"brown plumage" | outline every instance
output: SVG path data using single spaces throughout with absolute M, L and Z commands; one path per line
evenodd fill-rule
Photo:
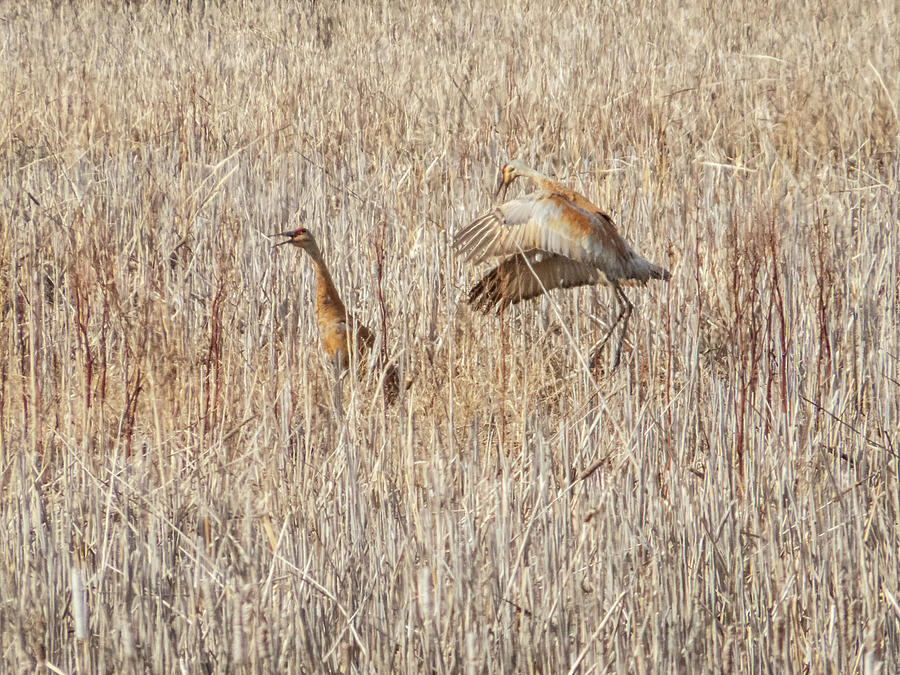
M 602 348 L 620 321 L 625 321 L 613 365 L 618 366 L 622 344 L 633 307 L 622 289 L 622 285 L 644 284 L 651 279 L 668 280 L 671 273 L 639 256 L 619 234 L 611 218 L 583 196 L 517 161 L 513 161 L 504 166 L 500 174 L 496 192 L 505 196 L 510 184 L 518 177 L 530 179 L 537 189 L 529 195 L 502 203 L 457 234 L 453 244 L 468 260 L 477 263 L 493 257 L 502 257 L 503 261 L 478 282 L 469 292 L 469 304 L 485 313 L 496 307 L 500 312 L 510 305 L 539 295 L 554 288 L 566 288 L 603 282 L 611 285 L 621 309 L 618 317 L 595 354 Z
M 327 355 L 340 371 L 349 366 L 351 353 L 349 347 L 348 332 L 355 332 L 355 349 L 352 357 L 361 363 L 374 346 L 375 334 L 361 322 L 355 321 L 347 311 L 333 282 L 320 250 L 311 232 L 303 227 L 276 235 L 289 238 L 275 246 L 290 244 L 307 252 L 314 264 L 316 279 L 315 312 L 322 346 Z M 396 369 L 390 365 L 385 375 L 385 393 L 388 401 L 393 401 L 398 391 L 398 375 Z M 352 327 L 353 331 L 348 331 L 348 327 Z

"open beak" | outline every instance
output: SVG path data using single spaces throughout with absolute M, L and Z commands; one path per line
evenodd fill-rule
M 286 232 L 278 233 L 272 236 L 283 237 L 287 237 L 286 241 L 283 241 L 273 244 L 273 248 L 286 244 L 288 244 L 292 241 L 293 237 L 293 231 L 288 231 Z

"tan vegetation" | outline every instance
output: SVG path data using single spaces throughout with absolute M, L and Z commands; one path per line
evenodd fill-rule
M 11 673 L 42 666 L 69 672 L 288 672 L 846 672 L 900 669 L 898 426 L 900 422 L 900 199 L 900 49 L 897 5 L 825 0 L 820 3 L 433 3 L 193 3 L 6 3 L 0 4 L 0 337 L 0 658 Z M 452 235 L 488 209 L 497 168 L 517 157 L 608 209 L 626 241 L 673 276 L 639 293 L 618 369 L 594 379 L 585 358 L 615 316 L 613 294 L 603 286 L 556 292 L 506 309 L 503 324 L 464 305 L 469 269 L 451 248 Z M 330 403 L 333 374 L 321 349 L 312 304 L 313 271 L 284 246 L 272 252 L 269 235 L 302 225 L 315 230 L 347 309 L 388 339 L 384 349 L 411 386 L 388 408 L 369 376 L 344 378 L 342 415 Z

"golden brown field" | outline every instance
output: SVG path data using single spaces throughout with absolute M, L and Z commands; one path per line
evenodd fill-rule
M 897 672 L 900 668 L 900 197 L 900 8 L 894 3 L 828 0 L 802 3 L 518 2 L 305 3 L 114 3 L 0 3 L 0 441 L 0 671 L 68 672 L 357 672 L 366 673 Z M 521 159 L 600 203 L 641 255 L 672 270 L 672 281 L 627 291 L 636 308 L 618 369 L 589 373 L 585 358 L 615 315 L 611 290 L 603 286 L 555 292 L 498 316 L 472 313 L 463 300 L 482 270 L 462 262 L 450 245 L 454 233 L 491 207 L 496 170 L 512 157 Z M 309 259 L 292 247 L 271 248 L 270 234 L 303 225 L 315 231 L 347 307 L 375 330 L 411 387 L 386 408 L 371 377 L 335 379 L 318 345 Z

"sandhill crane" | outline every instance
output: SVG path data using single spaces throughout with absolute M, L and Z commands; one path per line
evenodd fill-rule
M 351 357 L 348 338 L 348 326 L 353 326 L 355 334 L 355 349 L 352 355 L 357 359 L 363 359 L 372 348 L 376 337 L 369 328 L 353 319 L 346 309 L 335 286 L 320 250 L 312 234 L 307 228 L 301 228 L 277 234 L 287 238 L 274 246 L 290 244 L 307 252 L 314 263 L 316 279 L 315 313 L 323 349 L 336 368 L 338 372 L 349 366 Z M 398 392 L 398 375 L 395 367 L 391 364 L 385 374 L 384 389 L 387 401 L 391 402 Z
M 530 179 L 537 189 L 529 195 L 502 203 L 457 234 L 453 244 L 469 261 L 479 263 L 489 258 L 500 257 L 505 258 L 472 288 L 469 294 L 469 304 L 486 313 L 496 306 L 501 313 L 508 305 L 537 296 L 552 288 L 566 288 L 603 282 L 612 286 L 620 308 L 617 318 L 593 354 L 595 358 L 620 322 L 624 320 L 621 336 L 615 353 L 613 368 L 619 364 L 622 345 L 633 308 L 621 286 L 643 284 L 652 279 L 668 280 L 671 273 L 639 256 L 619 234 L 611 218 L 579 193 L 567 188 L 518 161 L 511 161 L 500 171 L 496 193 L 505 196 L 510 185 L 518 176 Z

